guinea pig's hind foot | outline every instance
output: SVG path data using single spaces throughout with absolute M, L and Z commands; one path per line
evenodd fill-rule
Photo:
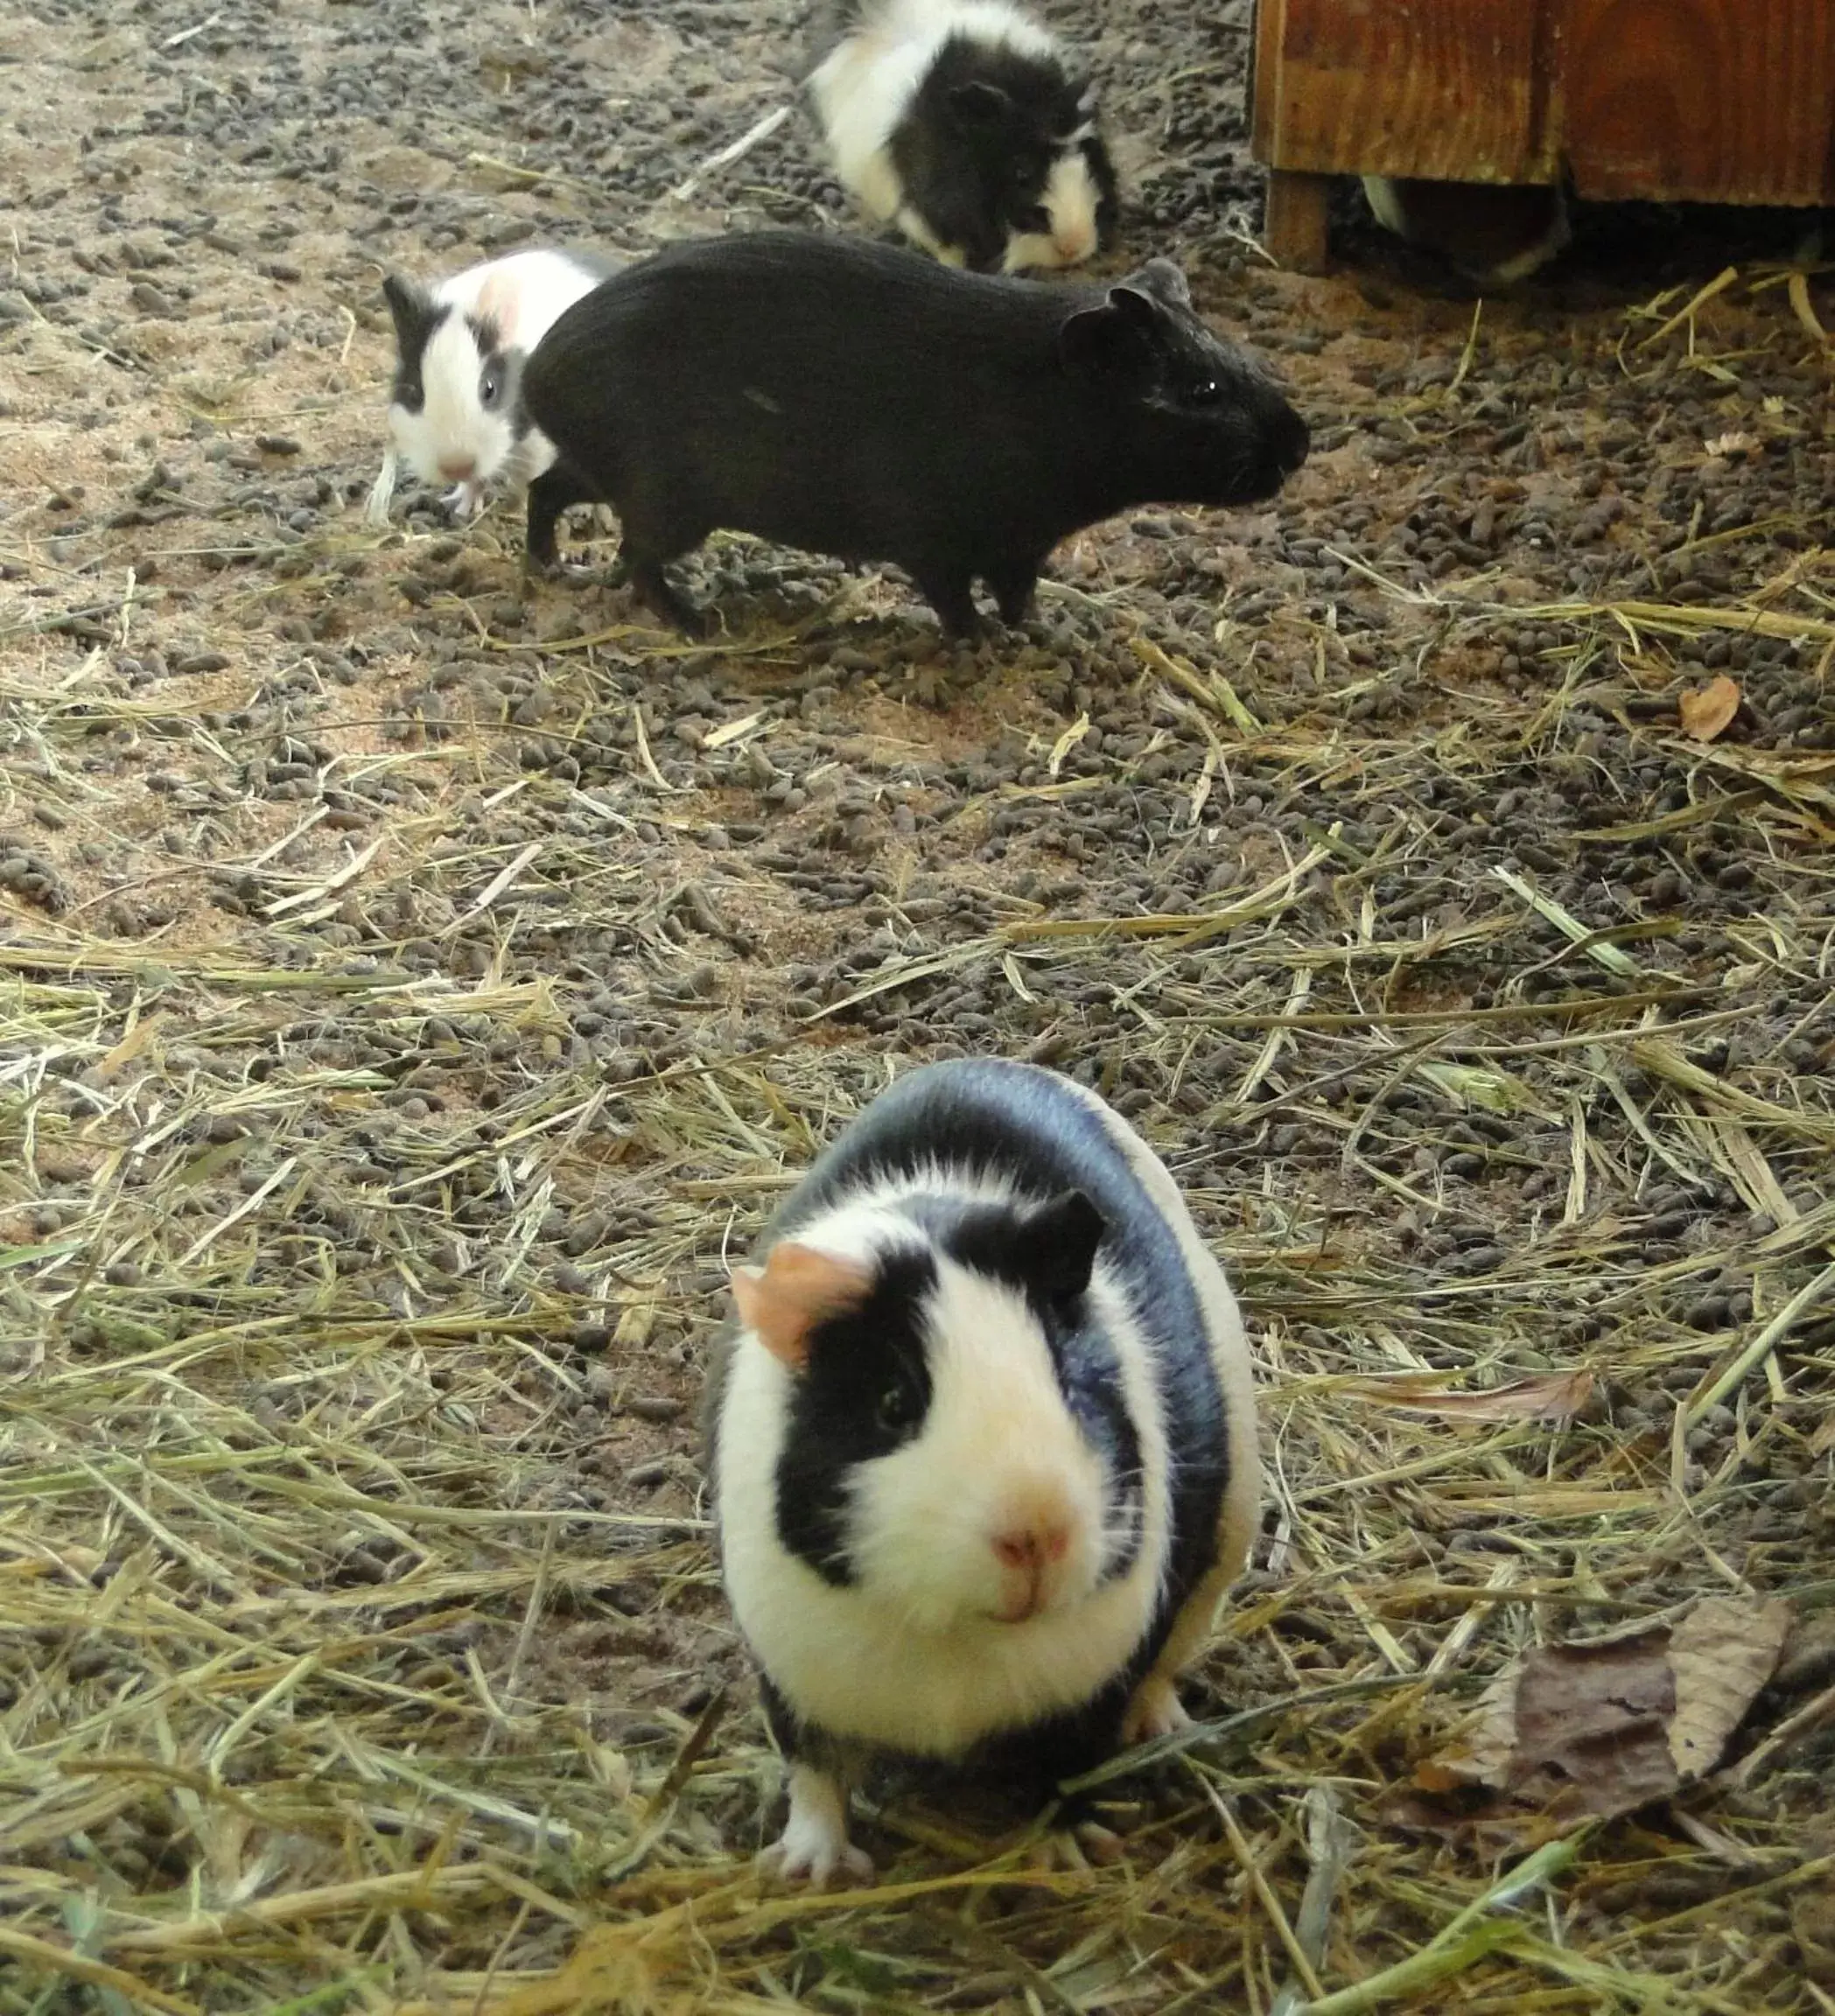
M 875 1873 L 871 1858 L 847 1840 L 847 1791 L 835 1777 L 802 1763 L 792 1767 L 789 1781 L 789 1815 L 781 1838 L 760 1857 L 760 1871 L 767 1881 L 785 1884 L 804 1880 L 818 1890 L 824 1889 L 837 1872 L 856 1884 L 871 1883 Z
M 1130 1702 L 1122 1724 L 1121 1739 L 1124 1747 L 1177 1732 L 1190 1726 L 1192 1718 L 1180 1702 L 1171 1678 L 1151 1671 L 1137 1688 Z
M 712 619 L 685 598 L 665 577 L 660 564 L 633 559 L 627 563 L 628 582 L 638 598 L 690 637 L 699 638 L 708 634 Z
M 1055 1827 L 1037 1840 L 1027 1858 L 1040 1872 L 1086 1870 L 1091 1866 L 1112 1866 L 1124 1858 L 1127 1848 L 1123 1837 L 1099 1821 L 1086 1817 L 1072 1824 Z

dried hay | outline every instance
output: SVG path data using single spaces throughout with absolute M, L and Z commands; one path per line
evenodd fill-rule
M 1699 1059 L 1781 998 L 1809 1026 L 1829 991 L 1835 772 L 1826 753 L 1684 747 L 1688 802 L 1579 833 L 1601 874 L 1628 849 L 1709 825 L 1752 875 L 1750 914 L 1677 959 L 1677 917 L 1596 929 L 1522 872 L 1472 873 L 1431 808 L 1435 778 L 1504 779 L 1528 752 L 1565 752 L 1569 711 L 1635 699 L 1656 640 L 1712 628 L 1835 647 L 1824 556 L 1739 606 L 1495 602 L 1480 582 L 1403 594 L 1466 642 L 1557 625 L 1556 679 L 1534 707 L 1450 684 L 1420 733 L 1347 724 L 1364 677 L 1264 726 L 1227 680 L 1138 639 L 1140 679 L 1208 752 L 1192 797 L 1327 782 L 1343 819 L 1217 903 L 1161 914 L 1046 916 L 1018 900 L 990 930 L 919 934 L 764 1047 L 609 1075 L 572 1038 L 557 984 L 506 976 L 494 914 L 621 927 L 677 975 L 672 902 L 599 837 L 635 816 L 666 825 L 678 792 L 640 734 L 627 799 L 515 775 L 492 736 L 351 762 L 414 778 L 438 757 L 540 822 L 535 841 L 467 848 L 413 792 L 363 847 L 296 860 L 312 812 L 241 865 L 246 928 L 196 944 L 100 934 L 89 910 L 11 914 L 0 954 L 0 1200 L 21 1230 L 0 1255 L 6 1380 L 0 1437 L 0 2011 L 369 2011 L 397 2016 L 918 2009 L 1581 2012 L 1835 2009 L 1793 1959 L 1792 1900 L 1835 1872 L 1799 1827 L 1808 1773 L 1786 1748 L 1691 1830 L 1659 1813 L 1487 1857 L 1384 1825 L 1376 1797 L 1449 1729 L 1513 1652 L 1754 1581 L 1826 1607 L 1825 1528 L 1761 1522 L 1775 1489 L 1826 1493 L 1835 1112 L 1827 1076 Z M 913 1801 L 878 1816 L 896 1852 L 881 1886 L 831 1898 L 762 1894 L 747 1869 L 775 1776 L 756 1718 L 686 1685 L 722 1617 L 694 1480 L 666 1466 L 659 1509 L 615 1466 L 586 1488 L 581 1408 L 644 1396 L 643 1355 L 714 1320 L 722 1259 L 892 1061 L 860 1026 L 970 975 L 1033 1009 L 1038 1057 L 1090 1056 L 1170 1157 L 1243 1286 L 1260 1340 L 1271 1510 L 1265 1548 L 1205 1669 L 1224 1714 L 1095 1777 L 1126 1840 L 1117 1865 L 1041 1869 L 1029 1834 L 984 1833 Z M 37 672 L 32 640 L 78 623 L 126 634 L 128 594 L 0 624 L 10 737 L 56 798 L 107 809 L 72 753 L 99 708 L 233 770 L 201 723 Z M 469 980 L 355 955 L 317 931 L 356 892 L 482 948 Z M 1384 1387 L 1483 1391 L 1587 1374 L 1610 1402 L 1453 1418 L 1380 1402 Z M 657 1627 L 641 1718 L 550 1646 L 584 1620 L 608 1656 Z M 1651 1227 L 1721 1186 L 1752 1214 L 1738 1237 L 1690 1247 Z M 1039 754 L 1051 781 L 1003 788 L 959 819 L 1075 791 L 1074 732 Z M 1530 1159 L 1540 1181 L 1491 1201 L 1460 1185 Z M 1740 1284 L 1714 1320 L 1684 1320 L 1684 1301 L 1716 1280 Z M 599 1228 L 558 1270 L 555 1242 L 589 1208 Z M 628 629 L 563 640 L 585 659 Z M 1330 1166 L 1284 1160 L 1309 1135 Z

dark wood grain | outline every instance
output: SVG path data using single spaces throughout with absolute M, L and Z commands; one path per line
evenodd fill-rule
M 1254 136 L 1257 155 L 1277 170 L 1489 182 L 1549 182 L 1566 163 L 1580 197 L 1809 205 L 1835 201 L 1835 0 L 1260 0 L 1256 50 Z
M 1257 29 L 1254 140 L 1258 157 L 1280 169 L 1323 172 L 1366 172 L 1488 181 L 1549 181 L 1556 172 L 1556 157 L 1541 131 L 1543 88 L 1537 58 L 1545 0 L 1261 0 Z
M 1555 45 L 1555 92 L 1551 108 L 1579 195 L 1594 198 L 1813 204 L 1835 200 L 1835 8 L 1826 0 L 1562 0 Z

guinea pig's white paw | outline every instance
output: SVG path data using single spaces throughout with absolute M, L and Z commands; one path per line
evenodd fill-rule
M 1171 1681 L 1152 1673 L 1138 1687 L 1131 1701 L 1122 1724 L 1121 1737 L 1124 1747 L 1163 1736 L 1170 1735 L 1190 1726 L 1192 1718 L 1183 1706 Z
M 838 1872 L 856 1883 L 871 1883 L 874 1872 L 871 1858 L 847 1840 L 847 1795 L 843 1784 L 805 1763 L 792 1767 L 789 1782 L 789 1815 L 781 1838 L 760 1859 L 761 1872 L 768 1880 L 785 1883 L 805 1881 L 823 1890 Z
M 852 1885 L 871 1884 L 875 1873 L 872 1858 L 849 1843 L 792 1844 L 788 1829 L 785 1836 L 760 1857 L 760 1872 L 768 1883 L 785 1885 L 805 1882 L 816 1890 L 825 1890 L 837 1873 Z
M 1070 1828 L 1054 1829 L 1037 1841 L 1028 1858 L 1033 1866 L 1042 1872 L 1087 1871 L 1091 1865 L 1110 1867 L 1125 1858 L 1126 1845 L 1123 1837 L 1100 1822 L 1085 1820 Z

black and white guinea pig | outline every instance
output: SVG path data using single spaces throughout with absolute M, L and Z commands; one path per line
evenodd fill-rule
M 1493 185 L 1365 175 L 1362 181 L 1366 199 L 1377 222 L 1409 243 L 1436 254 L 1476 285 L 1507 286 L 1529 276 L 1557 256 L 1571 241 L 1571 224 L 1564 185 Z
M 572 250 L 536 248 L 474 265 L 426 289 L 403 276 L 389 274 L 382 284 L 396 334 L 396 360 L 389 416 L 391 444 L 367 509 L 372 522 L 385 519 L 400 462 L 424 482 L 454 485 L 445 500 L 461 519 L 474 515 L 492 484 L 520 488 L 551 465 L 553 451 L 520 411 L 519 375 L 522 360 L 560 312 L 617 270 L 619 262 Z
M 817 1160 L 732 1281 L 738 1316 L 716 1348 L 709 1390 L 710 1457 L 724 1580 L 739 1626 L 761 1667 L 766 1714 L 788 1767 L 789 1818 L 770 1859 L 784 1877 L 871 1876 L 871 1861 L 847 1840 L 848 1782 L 875 1753 L 1019 1770 L 1040 1790 L 1128 1743 L 1185 1725 L 1174 1679 L 1205 1642 L 1224 1590 L 1243 1565 L 1256 1522 L 1258 1489 L 1250 1361 L 1236 1301 L 1163 1165 L 1120 1115 L 1068 1078 L 1022 1063 L 961 1060 L 915 1069 L 879 1096 Z
M 689 631 L 704 626 L 662 570 L 719 528 L 857 562 L 893 562 L 911 576 L 952 634 L 976 632 L 975 578 L 987 582 L 1007 623 L 1022 620 L 1047 555 L 1065 536 L 1120 510 L 1144 504 L 1237 505 L 1270 498 L 1306 457 L 1308 430 L 1266 370 L 1205 326 L 1178 267 L 1160 259 L 1109 285 L 966 273 L 878 242 L 838 233 L 777 230 L 681 242 L 627 268 L 563 312 L 527 360 L 522 402 L 557 458 L 529 490 L 528 550 L 533 564 L 552 564 L 558 513 L 578 500 L 610 504 L 620 515 L 624 568 L 643 599 Z
M 1096 121 L 1095 89 L 1055 36 L 1006 0 L 865 0 L 851 27 L 813 71 L 808 84 L 837 177 L 867 214 L 947 262 L 1006 271 L 1070 266 L 1091 256 L 1112 225 L 1117 196 L 1117 175 Z

